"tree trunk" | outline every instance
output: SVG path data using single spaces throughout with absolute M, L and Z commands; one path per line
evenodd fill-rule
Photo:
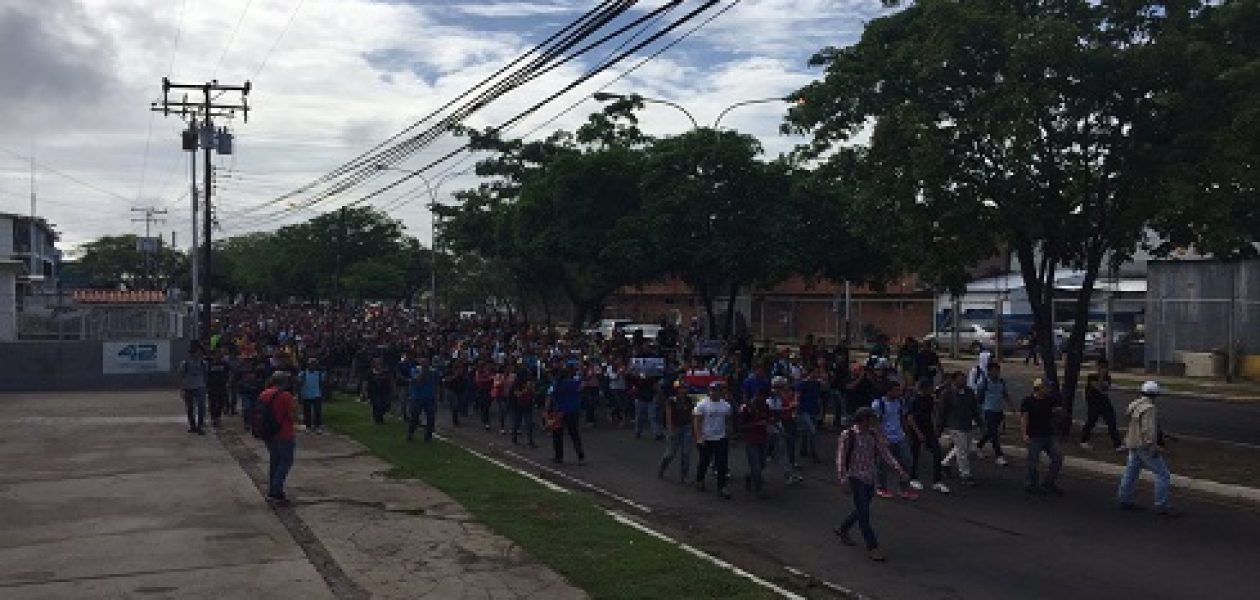
M 714 302 L 709 290 L 707 284 L 702 283 L 693 286 L 697 293 L 699 294 L 706 313 L 710 335 L 714 335 L 717 330 L 717 323 L 716 316 L 714 312 Z
M 733 338 L 735 318 L 734 317 L 734 308 L 736 301 L 736 296 L 741 286 L 737 283 L 732 283 L 730 287 L 727 303 L 727 311 L 725 316 L 724 333 L 723 339 L 728 341 Z
M 1040 263 L 1037 262 L 1035 245 L 1029 240 L 1021 239 L 1015 242 L 1015 251 L 1019 261 L 1023 281 L 1034 320 L 1032 328 L 1036 331 L 1038 342 L 1037 352 L 1041 355 L 1045 380 L 1053 391 L 1058 391 L 1056 358 L 1054 352 L 1055 342 L 1051 304 L 1054 296 L 1054 273 L 1058 263 L 1057 256 L 1043 250 Z
M 1075 394 L 1083 361 L 1083 350 L 1084 336 L 1088 325 L 1090 303 L 1103 258 L 1102 243 L 1091 249 L 1086 259 L 1084 280 L 1075 300 L 1075 319 L 1066 349 L 1064 379 L 1062 391 L 1066 416 L 1062 433 L 1065 435 L 1070 432 Z

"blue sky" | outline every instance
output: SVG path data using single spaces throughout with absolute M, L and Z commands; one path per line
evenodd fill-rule
M 220 187 L 225 235 L 276 226 L 249 210 L 343 163 L 456 95 L 595 5 L 595 0 L 388 0 L 58 0 L 7 0 L 0 4 L 0 32 L 22 32 L 0 38 L 0 184 L 0 211 L 28 211 L 26 163 L 10 153 L 35 154 L 42 167 L 37 175 L 41 212 L 60 227 L 68 247 L 100 235 L 139 231 L 129 220 L 131 206 L 154 205 L 171 210 L 166 228 L 188 241 L 187 156 L 178 150 L 179 121 L 149 114 L 163 75 L 188 82 L 254 80 L 250 121 L 230 123 L 237 135 L 237 155 L 217 159 L 226 176 Z M 669 99 L 685 105 L 703 123 L 710 123 L 721 109 L 739 100 L 786 95 L 820 74 L 806 65 L 809 55 L 827 45 L 849 45 L 858 39 L 864 23 L 886 12 L 878 0 L 745 0 L 666 54 L 607 89 Z M 498 124 L 580 75 L 590 63 L 569 65 L 501 99 L 468 122 L 479 127 Z M 786 151 L 799 141 L 776 133 L 785 107 L 771 104 L 745 107 L 732 113 L 722 124 L 760 137 L 770 154 Z M 395 194 L 381 198 L 416 236 L 427 242 L 430 216 L 421 204 Z M 690 125 L 678 111 L 651 105 L 643 115 L 646 130 L 659 136 L 683 131 Z M 607 73 L 522 124 L 522 134 L 607 83 L 619 73 Z M 538 133 L 577 126 L 599 104 L 587 102 Z M 441 195 L 477 183 L 456 169 L 441 186 Z M 415 158 L 416 165 L 459 144 L 445 139 Z M 634 16 L 661 5 L 665 0 L 642 0 Z M 91 188 L 54 173 L 51 169 L 91 184 Z M 685 0 L 678 15 L 701 2 Z M 592 60 L 605 56 L 612 48 L 593 51 Z

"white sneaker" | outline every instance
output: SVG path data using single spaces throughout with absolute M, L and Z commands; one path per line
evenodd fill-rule
M 933 485 L 932 488 L 939 493 L 946 494 L 950 493 L 950 489 L 942 482 L 938 482 Z
M 917 480 L 910 480 L 909 485 L 913 490 L 917 491 L 921 491 L 925 488 L 922 483 L 916 479 Z
M 1004 456 L 999 456 L 995 458 L 995 463 L 999 466 L 1006 466 L 1009 464 L 1007 460 Z

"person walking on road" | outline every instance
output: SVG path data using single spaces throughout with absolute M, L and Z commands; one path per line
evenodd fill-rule
M 745 488 L 761 498 L 765 498 L 763 471 L 766 463 L 768 440 L 768 427 L 771 417 L 770 409 L 767 403 L 767 394 L 759 391 L 756 396 L 743 403 L 739 410 L 739 422 L 742 432 L 748 466 L 748 473 L 745 477 Z
M 960 481 L 965 485 L 975 485 L 970 464 L 970 455 L 972 447 L 972 430 L 980 420 L 978 400 L 974 392 L 967 384 L 967 375 L 959 371 L 952 374 L 941 395 L 938 410 L 939 416 L 937 420 L 942 423 L 952 446 L 948 454 L 941 462 L 942 466 L 948 466 L 952 462 L 956 462 Z
M 554 383 L 550 394 L 551 410 L 560 414 L 560 424 L 552 431 L 553 443 L 553 462 L 558 464 L 563 463 L 563 436 L 567 431 L 580 464 L 586 463 L 582 444 L 579 419 L 582 408 L 581 399 L 581 382 L 575 374 L 573 368 L 565 366 Z
M 534 437 L 535 424 L 534 419 L 534 407 L 537 397 L 538 383 L 532 373 L 526 372 L 520 379 L 518 384 L 514 386 L 513 395 L 514 411 L 513 416 L 512 441 L 514 445 L 519 443 L 519 435 L 523 427 L 529 448 L 537 448 Z
M 1172 507 L 1170 500 L 1171 474 L 1162 454 L 1164 437 L 1159 428 L 1158 412 L 1155 403 L 1161 391 L 1158 382 L 1148 381 L 1141 386 L 1141 396 L 1129 404 L 1127 411 L 1129 422 L 1123 447 L 1128 450 L 1128 459 L 1118 490 L 1119 507 L 1123 510 L 1139 510 L 1138 506 L 1133 501 L 1137 481 L 1143 468 L 1149 470 L 1155 478 L 1154 495 L 1154 506 L 1156 514 L 1163 516 L 1180 516 L 1180 512 Z
M 674 393 L 666 400 L 665 413 L 667 436 L 667 448 L 659 463 L 657 473 L 658 478 L 663 478 L 668 467 L 676 456 L 680 459 L 680 480 L 685 484 L 689 482 L 691 446 L 695 443 L 692 434 L 692 415 L 695 405 L 688 392 L 687 385 L 680 379 L 674 385 Z
M 837 474 L 842 486 L 846 486 L 853 496 L 854 509 L 834 532 L 846 546 L 857 545 L 848 533 L 855 524 L 859 526 L 870 558 L 878 563 L 887 559 L 881 550 L 871 522 L 871 505 L 875 492 L 876 463 L 881 461 L 898 472 L 903 479 L 909 478 L 890 451 L 886 441 L 877 428 L 878 418 L 876 411 L 869 407 L 863 407 L 854 412 L 852 426 L 842 432 L 837 449 Z
M 1085 394 L 1087 409 L 1087 417 L 1083 426 L 1080 446 L 1084 449 L 1092 449 L 1090 442 L 1093 430 L 1100 417 L 1106 425 L 1114 449 L 1118 452 L 1124 451 L 1124 445 L 1117 428 L 1117 419 L 1114 407 L 1109 396 L 1111 381 L 1108 361 L 1103 359 L 1098 361 L 1098 367 L 1097 372 L 1086 377 Z
M 720 381 L 710 383 L 708 396 L 698 402 L 693 410 L 693 434 L 699 450 L 699 463 L 696 476 L 696 486 L 699 491 L 706 491 L 705 480 L 706 474 L 712 465 L 715 471 L 719 495 L 728 500 L 731 496 L 727 486 L 729 441 L 728 434 L 732 411 L 731 406 L 725 397 L 726 393 L 725 384 Z
M 910 486 L 915 489 L 921 489 L 922 485 L 918 480 L 921 450 L 926 449 L 930 456 L 933 479 L 933 490 L 943 494 L 949 494 L 950 490 L 943 481 L 943 453 L 939 440 L 940 429 L 936 423 L 936 402 L 932 382 L 925 380 L 919 382 L 917 391 L 910 402 L 908 423 L 911 428 L 911 479 Z
M 413 367 L 409 377 L 407 414 L 408 420 L 406 440 L 410 441 L 414 439 L 415 432 L 419 426 L 421 412 L 424 413 L 425 425 L 424 442 L 431 442 L 433 437 L 436 415 L 436 395 L 440 381 L 439 374 L 431 366 L 430 360 L 426 357 L 420 356 Z
M 267 500 L 271 503 L 287 505 L 289 501 L 284 491 L 284 485 L 295 460 L 295 420 L 296 402 L 293 395 L 289 390 L 292 380 L 288 372 L 278 370 L 270 378 L 265 389 L 260 396 L 259 402 L 265 410 L 270 411 L 275 423 L 278 427 L 275 432 L 264 440 L 269 456 L 269 466 Z
M 204 435 L 204 423 L 206 416 L 207 384 L 207 365 L 204 359 L 201 345 L 194 341 L 190 346 L 187 358 L 181 362 L 179 369 L 181 392 L 186 411 L 189 433 Z
M 992 444 L 996 465 L 1005 466 L 1009 463 L 1003 454 L 1001 442 L 1001 434 L 1005 418 L 1005 411 L 1013 409 L 1006 381 L 1001 374 L 1001 365 L 995 361 L 990 363 L 987 376 L 978 395 L 982 406 L 984 425 L 984 433 L 978 444 L 979 450 L 982 456 L 986 443 Z
M 298 386 L 303 415 L 303 419 L 307 432 L 312 433 L 322 434 L 322 406 L 327 385 L 325 372 L 319 368 L 318 360 L 310 358 L 306 368 L 298 374 Z
M 900 471 L 904 473 L 911 463 L 910 448 L 906 435 L 904 425 L 908 411 L 903 397 L 901 384 L 893 381 L 884 397 L 874 400 L 871 406 L 880 418 L 882 432 L 890 452 L 894 456 L 901 467 Z M 876 495 L 882 498 L 894 498 L 893 494 L 887 487 L 888 469 L 882 465 L 878 465 Z M 916 487 L 907 483 L 911 479 L 905 476 L 900 483 L 900 498 L 911 500 L 918 498 L 917 490 L 922 488 L 921 483 Z
M 1025 488 L 1027 492 L 1037 494 L 1048 492 L 1057 495 L 1063 494 L 1056 482 L 1062 467 L 1064 458 L 1062 452 L 1058 449 L 1054 436 L 1054 420 L 1062 414 L 1063 410 L 1056 397 L 1050 394 L 1043 380 L 1039 378 L 1033 381 L 1033 393 L 1023 400 L 1020 407 L 1022 428 L 1027 446 L 1027 473 Z M 1044 480 L 1038 480 L 1038 465 L 1041 453 L 1045 453 L 1049 460 L 1048 471 Z
M 206 362 L 206 390 L 212 427 L 218 429 L 222 427 L 222 415 L 228 410 L 229 392 L 229 386 L 231 375 L 231 368 L 228 361 L 225 348 L 219 347 Z
M 367 384 L 367 392 L 371 405 L 373 422 L 378 425 L 384 424 L 384 415 L 389 411 L 394 387 L 394 376 L 389 370 L 385 368 L 383 358 L 373 358 Z

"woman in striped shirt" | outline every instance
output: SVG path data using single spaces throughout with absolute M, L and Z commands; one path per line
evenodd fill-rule
M 890 452 L 887 441 L 875 425 L 878 420 L 875 411 L 868 407 L 861 407 L 854 413 L 854 425 L 841 434 L 837 452 L 837 462 L 838 476 L 842 486 L 847 486 L 851 492 L 854 500 L 854 510 L 834 532 L 845 545 L 854 546 L 855 542 L 849 535 L 849 531 L 856 523 L 861 531 L 871 560 L 882 562 L 886 559 L 879 547 L 878 542 L 870 521 L 870 508 L 875 489 L 876 461 L 883 460 L 885 464 L 899 473 L 903 480 L 908 479 L 908 475 Z

